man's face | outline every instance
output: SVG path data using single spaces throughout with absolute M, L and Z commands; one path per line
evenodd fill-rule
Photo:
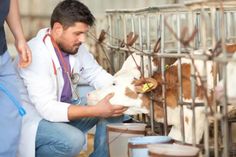
M 62 30 L 59 36 L 56 41 L 60 49 L 65 52 L 74 55 L 72 54 L 76 54 L 78 50 L 80 45 L 84 42 L 86 37 L 86 33 L 88 32 L 89 28 L 89 26 L 87 24 L 79 22 L 77 22 L 72 26 L 65 28 L 67 29 L 62 29 Z

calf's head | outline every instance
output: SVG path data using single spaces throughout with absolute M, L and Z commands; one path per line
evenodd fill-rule
M 129 56 L 124 63 L 122 67 L 114 76 L 114 78 L 113 83 L 109 84 L 106 86 L 100 89 L 98 89 L 88 94 L 88 104 L 90 105 L 94 105 L 108 94 L 110 93 L 114 93 L 114 96 L 110 99 L 111 104 L 115 104 L 122 105 L 130 107 L 129 108 L 125 113 L 126 114 L 131 114 L 148 113 L 148 110 L 146 106 L 148 106 L 149 102 L 149 100 L 146 95 L 141 94 L 143 93 L 138 94 L 135 89 L 137 89 L 135 87 L 134 80 L 141 78 L 141 74 L 136 64 L 137 62 L 138 66 L 141 66 L 141 58 L 139 55 L 133 54 L 133 56 Z M 149 66 L 149 60 L 147 56 L 143 56 L 144 60 L 143 59 L 144 67 L 144 73 L 147 74 Z M 153 70 L 157 70 L 157 67 L 152 60 L 151 64 Z
M 113 104 L 121 105 L 129 107 L 127 111 L 125 111 L 125 114 L 129 114 L 132 115 L 142 113 L 148 113 L 148 109 L 145 107 L 148 103 L 149 105 L 149 99 L 146 98 L 148 97 L 142 94 L 138 94 L 135 90 L 135 86 L 132 83 L 134 79 L 128 76 L 123 75 L 118 76 L 120 77 L 115 77 L 113 84 L 108 85 L 104 88 L 98 89 L 88 94 L 88 104 L 90 105 L 94 105 L 108 94 L 110 93 L 114 93 L 114 96 L 110 99 L 110 103 Z

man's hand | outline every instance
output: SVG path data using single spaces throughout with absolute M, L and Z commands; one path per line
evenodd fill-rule
M 24 68 L 30 65 L 30 64 L 32 60 L 31 50 L 30 49 L 27 44 L 25 40 L 19 40 L 21 41 L 16 41 L 15 46 L 16 44 L 16 48 L 18 52 L 19 57 L 19 61 L 18 65 L 20 68 Z
M 120 105 L 112 105 L 109 101 L 114 95 L 114 93 L 111 93 L 106 96 L 100 101 L 98 103 L 96 106 L 97 108 L 98 116 L 101 117 L 105 118 L 110 117 L 114 117 L 123 115 L 123 112 L 127 110 L 127 107 Z

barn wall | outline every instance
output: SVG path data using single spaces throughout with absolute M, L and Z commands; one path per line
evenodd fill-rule
M 39 29 L 45 27 L 49 26 L 49 20 L 53 9 L 60 0 L 20 0 L 19 3 L 20 7 L 20 11 L 22 19 L 22 23 L 26 39 L 28 39 L 32 38 L 36 34 Z M 98 31 L 102 29 L 104 25 L 105 15 L 105 10 L 108 9 L 115 9 L 140 8 L 155 5 L 163 4 L 168 3 L 181 2 L 181 0 L 180 1 L 172 0 L 163 0 L 159 1 L 155 0 L 115 0 L 109 1 L 111 0 L 81 0 L 81 2 L 82 2 L 88 6 L 97 19 L 96 29 L 94 30 Z M 10 52 L 13 57 L 16 55 L 16 51 L 13 44 L 14 44 L 14 39 L 12 35 L 7 26 L 5 26 L 6 28 L 8 45 L 9 49 Z M 90 47 L 94 45 L 89 42 L 88 46 L 93 52 L 97 49 L 94 47 Z

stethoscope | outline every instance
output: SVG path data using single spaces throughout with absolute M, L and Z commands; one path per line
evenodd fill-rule
M 19 101 L 8 91 L 6 87 L 1 84 L 0 85 L 0 89 L 4 94 L 8 96 L 8 98 L 12 101 L 14 106 L 17 108 L 20 115 L 20 116 L 24 116 L 26 113 L 26 111 L 24 109 L 21 105 Z
M 76 86 L 79 82 L 79 80 L 80 78 L 78 73 L 74 73 L 72 69 L 72 74 L 69 69 L 69 68 L 65 62 L 64 57 L 63 59 L 62 53 L 60 49 L 54 39 L 49 32 L 49 29 L 48 29 L 46 34 L 43 39 L 44 44 L 45 44 L 45 40 L 48 36 L 51 40 L 52 44 L 56 50 L 55 52 L 59 55 L 56 56 L 60 56 L 57 58 L 61 61 L 64 71 L 65 72 L 67 76 L 73 93 L 75 94 L 76 98 L 77 99 L 73 99 L 70 101 L 80 103 L 81 100 L 80 99 L 79 95 L 74 86 L 75 84 Z M 52 60 L 55 77 L 56 75 L 57 76 L 57 72 L 55 64 L 53 60 Z M 58 88 L 59 83 L 58 78 L 56 77 L 57 81 L 57 86 Z M 57 91 L 57 92 L 59 96 L 59 91 L 58 91 L 59 89 L 57 88 Z

